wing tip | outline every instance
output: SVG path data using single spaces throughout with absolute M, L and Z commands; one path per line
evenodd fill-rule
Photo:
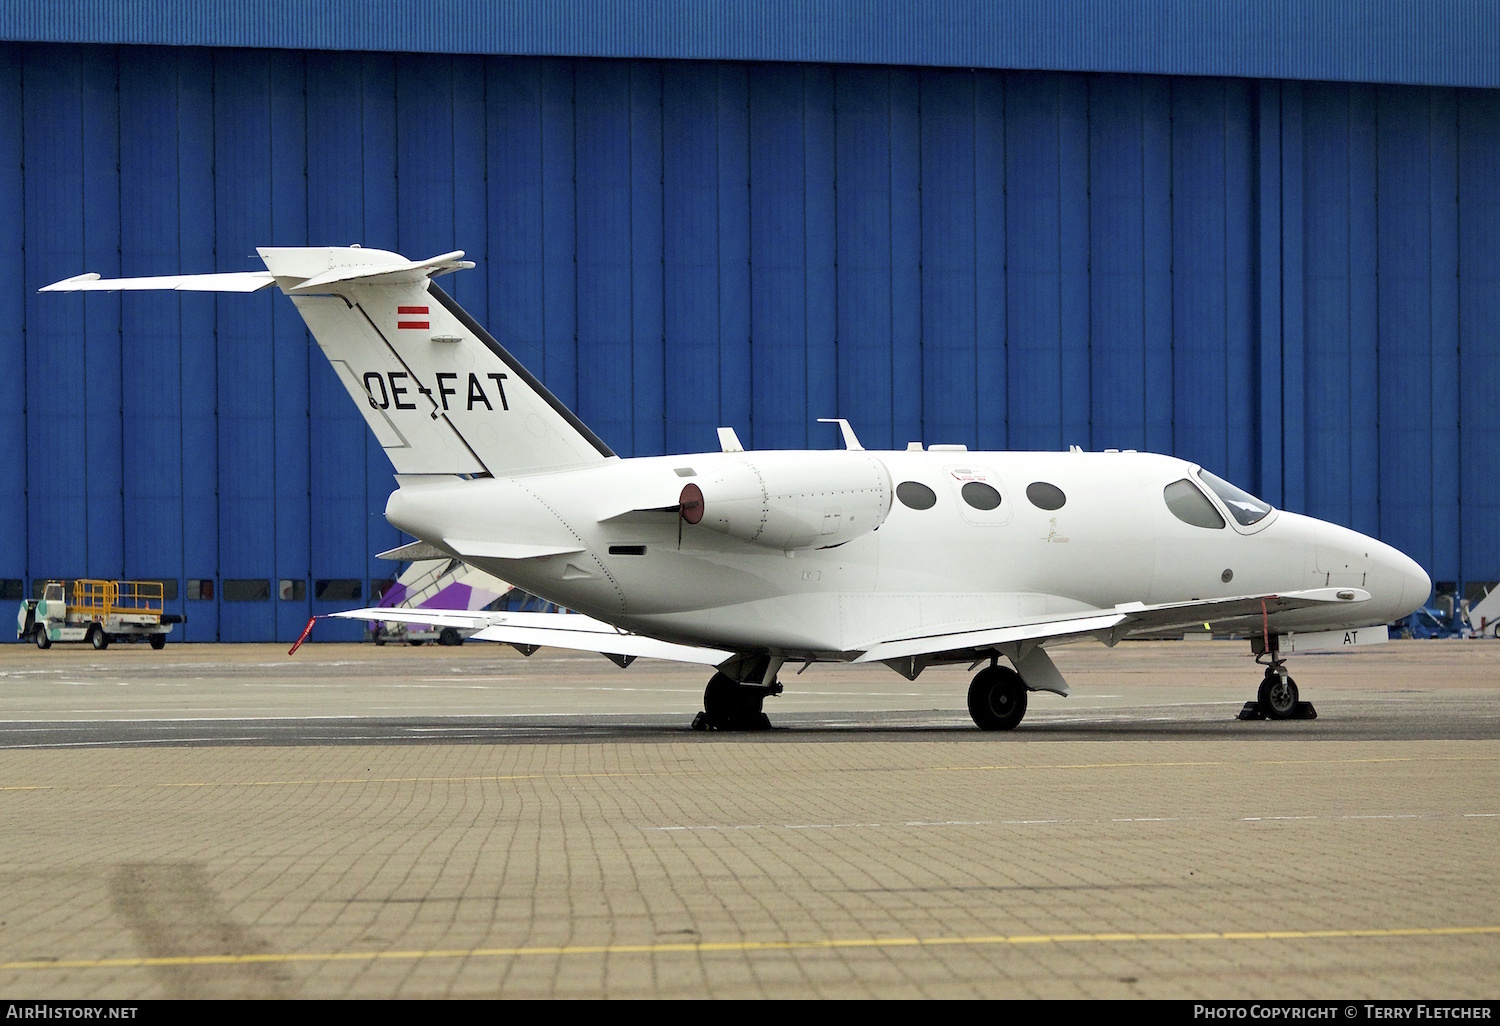
M 86 272 L 72 276 L 39 288 L 38 292 L 71 291 L 69 287 L 88 282 L 101 280 L 101 274 L 94 272 Z

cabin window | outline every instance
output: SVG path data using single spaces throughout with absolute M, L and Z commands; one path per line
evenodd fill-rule
M 1199 469 L 1199 477 L 1223 502 L 1237 522 L 1242 526 L 1250 526 L 1258 522 L 1270 513 L 1272 509 L 1271 505 L 1258 498 L 1204 470 Z
M 986 483 L 978 481 L 970 481 L 962 485 L 961 494 L 964 501 L 973 508 L 986 511 L 998 508 L 1001 503 L 1000 493 L 992 486 Z
M 936 493 L 926 485 L 913 481 L 906 481 L 899 484 L 896 489 L 897 498 L 906 506 L 915 510 L 926 510 L 932 508 L 936 503 Z
M 1164 490 L 1164 499 L 1171 512 L 1180 520 L 1190 525 L 1202 528 L 1221 529 L 1226 526 L 1224 521 L 1209 499 L 1189 480 L 1183 479 L 1167 485 Z
M 1035 482 L 1027 486 L 1026 494 L 1030 502 L 1035 506 L 1041 509 L 1051 511 L 1059 509 L 1066 503 L 1066 497 L 1063 491 L 1056 486 L 1045 482 Z

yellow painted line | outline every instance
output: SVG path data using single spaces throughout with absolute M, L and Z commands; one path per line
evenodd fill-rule
M 1141 932 L 933 937 L 857 938 L 793 941 L 680 942 L 652 944 L 579 945 L 415 950 L 372 952 L 275 953 L 131 958 L 15 961 L 0 963 L 0 970 L 166 967 L 287 963 L 590 955 L 742 953 L 852 949 L 881 949 L 955 946 L 1232 941 L 1359 939 L 1471 936 L 1500 934 L 1500 926 L 1344 930 L 1155 933 Z
M 1248 766 L 1348 765 L 1391 763 L 1412 763 L 1500 761 L 1500 754 L 1494 755 L 1460 756 L 1383 757 L 1328 759 L 1153 761 L 1100 762 L 1094 763 L 984 765 L 966 766 L 928 767 L 930 772 L 965 772 L 988 771 L 1096 769 L 1157 768 L 1198 768 L 1213 767 L 1242 768 Z
M 20 791 L 154 788 L 277 787 L 373 784 L 503 782 L 548 779 L 614 779 L 719 775 L 721 770 L 669 770 L 454 776 L 362 777 L 289 779 L 258 781 L 208 781 L 129 783 L 1 785 L 0 792 Z M 1500 754 L 1469 756 L 1378 757 L 1331 759 L 1145 761 L 1038 764 L 1003 764 L 963 766 L 889 767 L 875 766 L 825 770 L 829 773 L 902 773 L 1029 772 L 1036 771 L 1177 768 L 1243 768 L 1247 766 L 1352 765 L 1405 763 L 1490 762 L 1500 761 Z

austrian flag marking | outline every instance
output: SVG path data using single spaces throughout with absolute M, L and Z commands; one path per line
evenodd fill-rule
M 425 318 L 429 313 L 429 306 L 397 306 L 398 318 L 414 315 L 419 315 Z M 410 320 L 398 319 L 397 329 L 413 329 L 426 330 L 431 326 L 428 320 Z

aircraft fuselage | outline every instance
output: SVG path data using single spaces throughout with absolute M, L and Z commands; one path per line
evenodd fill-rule
M 576 550 L 529 558 L 501 558 L 454 550 L 467 561 L 561 605 L 663 640 L 836 657 L 893 636 L 1105 609 L 1128 603 L 1159 604 L 1330 587 L 1354 587 L 1370 597 L 1357 603 L 1276 613 L 1272 631 L 1319 631 L 1389 622 L 1425 598 L 1430 582 L 1415 562 L 1388 545 L 1339 526 L 1278 509 L 1243 527 L 1222 499 L 1213 496 L 1219 526 L 1197 526 L 1174 515 L 1163 496 L 1167 485 L 1194 478 L 1194 465 L 1172 457 L 1135 453 L 936 451 L 727 452 L 616 460 L 599 467 L 503 479 L 404 482 L 387 507 L 392 524 L 438 546 L 470 538 L 497 538 L 542 549 Z M 745 539 L 759 526 L 754 518 L 735 535 L 706 526 L 717 510 L 712 481 L 735 481 L 748 467 L 762 471 L 751 485 L 774 493 L 773 472 L 784 463 L 802 480 L 783 519 L 792 524 L 776 538 Z M 705 485 L 705 522 L 684 522 L 675 504 L 694 481 Z M 929 508 L 915 508 L 899 495 L 908 481 L 927 489 Z M 998 493 L 999 503 L 980 488 L 979 506 L 965 498 L 965 487 L 977 483 Z M 776 495 L 762 495 L 773 509 L 759 518 L 776 531 Z M 884 477 L 886 493 L 864 486 L 872 474 Z M 1027 490 L 1044 484 L 1039 505 Z

